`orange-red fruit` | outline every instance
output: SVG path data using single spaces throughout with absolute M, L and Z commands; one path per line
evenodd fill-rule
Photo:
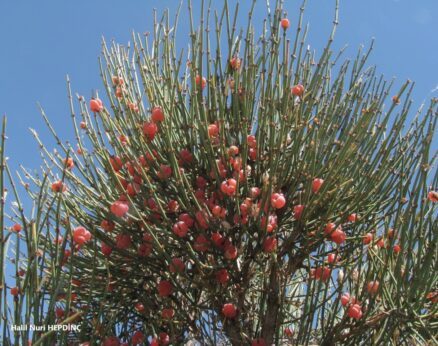
M 337 255 L 333 253 L 330 253 L 327 258 L 327 262 L 330 263 L 334 263 L 338 261 L 339 259 Z
M 115 225 L 112 221 L 108 220 L 103 220 L 101 223 L 101 228 L 107 232 L 112 232 L 114 230 L 115 226 Z
M 169 271 L 172 273 L 180 273 L 184 271 L 185 269 L 185 265 L 183 261 L 179 258 L 173 258 L 170 265 L 169 266 Z
M 304 205 L 297 205 L 293 207 L 294 218 L 297 220 L 300 220 L 301 218 L 302 213 L 304 209 Z
M 164 113 L 162 109 L 162 108 L 157 106 L 152 109 L 151 116 L 152 121 L 155 123 L 164 121 Z
M 11 295 L 16 296 L 19 294 L 19 288 L 17 287 L 14 287 L 10 288 L 10 291 Z
M 219 129 L 217 125 L 215 124 L 210 124 L 208 127 L 208 133 L 209 137 L 217 137 L 219 133 Z
M 277 248 L 277 239 L 274 237 L 268 237 L 264 240 L 263 245 L 263 249 L 265 253 L 269 253 L 274 252 Z
M 160 344 L 161 346 L 165 346 L 169 344 L 170 342 L 170 338 L 168 334 L 164 332 L 162 332 L 159 334 Z
M 173 290 L 173 286 L 172 285 L 169 281 L 165 280 L 161 280 L 158 285 L 158 292 L 161 297 L 166 297 L 172 294 Z
M 233 245 L 229 245 L 225 247 L 224 255 L 226 259 L 231 260 L 233 260 L 237 258 L 238 253 L 237 248 Z
M 315 178 L 312 182 L 312 189 L 313 193 L 318 193 L 318 192 L 320 189 L 324 181 L 324 180 L 319 178 Z
M 288 338 L 289 336 L 289 338 L 293 336 L 294 332 L 291 328 L 287 327 L 284 329 L 284 333 Z
M 235 305 L 231 303 L 227 303 L 223 305 L 222 310 L 223 315 L 227 318 L 232 319 L 236 317 L 237 315 L 237 309 Z
M 103 104 L 101 100 L 97 98 L 95 99 L 91 99 L 90 102 L 90 108 L 92 112 L 98 113 L 103 110 Z
M 129 211 L 129 207 L 127 202 L 117 200 L 119 201 L 116 201 L 112 204 L 110 209 L 113 214 L 118 217 L 122 217 Z
M 161 313 L 162 318 L 167 320 L 171 320 L 174 317 L 175 313 L 174 309 L 172 308 L 164 308 Z
M 289 28 L 290 27 L 290 23 L 289 19 L 285 18 L 282 18 L 280 24 L 281 22 L 281 27 L 285 30 Z
M 103 255 L 108 257 L 109 256 L 111 255 L 112 251 L 112 247 L 103 242 L 102 242 L 101 246 L 101 250 Z
M 188 226 L 183 221 L 179 221 L 173 225 L 172 229 L 174 234 L 182 238 L 186 236 L 188 232 Z
M 102 345 L 103 346 L 120 346 L 120 342 L 118 338 L 115 336 L 110 336 L 112 337 L 107 337 L 104 341 Z
M 286 203 L 286 200 L 283 194 L 281 193 L 273 193 L 271 197 L 271 203 L 272 207 L 276 209 L 280 209 L 284 207 Z
M 428 198 L 431 202 L 435 203 L 438 202 L 438 192 L 436 191 L 430 191 L 428 194 Z
M 372 295 L 376 294 L 379 288 L 379 281 L 369 281 L 367 285 L 367 292 L 371 294 Z
M 157 125 L 153 122 L 145 122 L 143 125 L 143 133 L 148 139 L 152 141 L 154 138 L 158 130 L 158 129 Z
M 348 293 L 343 293 L 341 296 L 340 301 L 341 299 L 341 303 L 344 307 L 345 306 L 350 302 L 350 294 Z
M 137 331 L 133 334 L 132 339 L 132 344 L 135 345 L 143 344 L 145 338 L 144 334 L 140 331 Z
M 135 308 L 139 313 L 141 313 L 145 311 L 145 307 L 144 306 L 142 303 L 136 303 Z
M 253 339 L 251 342 L 251 346 L 267 346 L 266 341 L 262 338 L 256 338 L 258 339 Z
M 346 239 L 346 235 L 344 231 L 342 229 L 340 225 L 339 227 L 334 230 L 331 234 L 331 240 L 337 244 L 342 244 Z
M 230 65 L 233 70 L 237 70 L 239 69 L 241 65 L 241 61 L 240 58 L 236 57 L 232 57 L 234 58 L 230 59 Z
M 367 245 L 367 244 L 371 243 L 371 242 L 373 239 L 373 234 L 371 233 L 367 233 L 363 238 L 363 243 Z
M 399 253 L 401 250 L 401 248 L 399 244 L 395 244 L 393 247 L 393 251 L 396 253 Z
M 65 192 L 67 189 L 66 185 L 63 182 L 59 180 L 60 181 L 54 181 L 56 182 L 52 183 L 51 188 L 53 192 Z
M 128 249 L 132 244 L 132 239 L 130 235 L 129 234 L 125 234 L 121 233 L 116 236 L 116 244 L 117 248 L 122 249 Z
M 348 216 L 348 221 L 351 222 L 356 222 L 357 220 L 357 214 L 355 213 L 353 213 Z
M 325 234 L 329 235 L 335 230 L 336 226 L 336 224 L 331 222 L 327 224 L 324 229 Z
M 79 227 L 77 227 L 73 232 L 73 238 L 74 242 L 80 245 L 82 245 L 90 240 L 91 240 L 91 233 L 83 227 L 81 226 Z
M 64 166 L 68 169 L 72 169 L 74 166 L 74 162 L 72 158 L 70 157 L 64 160 Z
M 207 81 L 205 77 L 200 77 L 202 76 L 198 75 L 195 78 L 195 82 L 198 87 L 201 87 L 201 89 L 204 89 L 207 83 Z
M 292 95 L 300 97 L 303 95 L 304 91 L 305 90 L 303 85 L 299 84 L 292 87 L 291 90 Z
M 223 193 L 229 196 L 235 195 L 237 183 L 235 179 L 231 178 L 224 181 L 222 182 L 220 188 Z
M 216 272 L 215 276 L 217 281 L 222 284 L 224 285 L 225 284 L 229 281 L 229 274 L 227 270 L 225 269 L 220 269 L 220 270 Z
M 347 312 L 349 317 L 358 320 L 362 317 L 363 313 L 362 312 L 361 306 L 358 304 L 354 304 L 350 305 Z
M 22 226 L 21 225 L 17 223 L 18 224 L 14 224 L 11 229 L 12 229 L 13 232 L 17 232 L 17 233 L 21 231 L 22 230 Z
M 205 236 L 201 234 L 196 237 L 195 242 L 193 246 L 194 249 L 199 252 L 206 252 L 209 248 L 209 241 Z

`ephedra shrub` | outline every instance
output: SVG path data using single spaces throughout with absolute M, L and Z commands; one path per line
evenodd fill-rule
M 35 132 L 45 157 L 43 174 L 39 176 L 26 172 L 22 180 L 38 210 L 36 221 L 21 220 L 29 255 L 27 269 L 17 281 L 15 305 L 40 324 L 72 323 L 82 326 L 80 331 L 33 333 L 34 345 L 48 345 L 54 342 L 106 345 L 175 345 L 190 344 L 213 345 L 320 345 L 420 344 L 436 342 L 437 286 L 436 172 L 432 141 L 437 120 L 435 99 L 409 125 L 411 82 L 405 82 L 397 92 L 365 62 L 370 51 L 360 52 L 356 60 L 343 62 L 330 49 L 338 19 L 336 8 L 332 34 L 319 57 L 305 47 L 306 28 L 302 26 L 304 3 L 298 23 L 290 23 L 280 1 L 268 12 L 258 37 L 251 21 L 255 0 L 247 23 L 241 24 L 226 1 L 222 9 L 211 9 L 200 2 L 201 19 L 195 18 L 189 1 L 189 51 L 177 51 L 176 25 L 166 13 L 154 23 L 152 34 L 135 36 L 130 46 L 104 45 L 100 67 L 106 96 L 73 99 L 68 82 L 72 118 L 77 144 L 64 144 L 43 115 L 60 146 L 54 152 L 46 148 Z M 22 331 L 14 336 L 26 342 L 31 334 Z M 9 315 L 13 324 L 21 312 Z

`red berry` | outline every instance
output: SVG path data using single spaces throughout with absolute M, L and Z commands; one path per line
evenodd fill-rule
M 194 221 L 192 217 L 188 214 L 186 213 L 184 213 L 180 215 L 178 219 L 181 221 L 182 221 L 190 228 L 194 225 Z
M 256 137 L 253 135 L 248 135 L 247 138 L 248 146 L 251 148 L 255 149 L 256 147 L 257 142 L 256 141 Z
M 161 107 L 154 107 L 152 110 L 151 114 L 151 118 L 154 123 L 160 122 L 164 121 L 164 113 Z
M 375 295 L 377 292 L 379 288 L 379 281 L 369 281 L 367 285 L 367 292 L 372 295 Z
M 110 159 L 110 163 L 113 168 L 115 172 L 119 172 L 123 167 L 123 163 L 119 156 L 111 156 Z
M 170 320 L 174 317 L 175 313 L 174 309 L 170 308 L 166 308 L 162 310 L 161 315 L 163 319 Z
M 283 194 L 281 193 L 273 193 L 271 197 L 271 203 L 272 207 L 276 209 L 280 209 L 284 207 L 286 203 L 286 200 Z
M 262 338 L 256 338 L 258 339 L 253 339 L 251 342 L 251 346 L 267 346 L 267 345 L 264 339 Z
M 320 189 L 324 181 L 323 179 L 317 178 L 313 180 L 312 185 L 312 189 L 313 193 L 318 193 L 318 192 Z
M 202 76 L 198 75 L 195 78 L 195 82 L 198 87 L 201 87 L 201 89 L 204 89 L 207 84 L 207 81 L 205 77 L 200 77 Z
M 336 224 L 334 223 L 329 223 L 325 226 L 324 231 L 324 233 L 328 235 L 330 235 L 336 228 Z
M 168 334 L 164 332 L 162 332 L 159 334 L 160 344 L 163 346 L 167 346 L 170 342 L 170 338 Z
M 111 211 L 114 215 L 118 217 L 122 217 L 129 211 L 129 207 L 127 202 L 118 200 L 119 201 L 115 201 L 111 206 Z
M 233 260 L 237 258 L 238 254 L 237 248 L 233 245 L 229 245 L 225 247 L 224 255 L 227 260 Z
M 252 187 L 250 190 L 250 197 L 253 199 L 257 198 L 260 194 L 261 192 L 260 188 L 256 187 Z
M 138 345 L 143 343 L 145 339 L 145 338 L 144 334 L 140 331 L 137 331 L 133 334 L 132 339 L 132 344 L 134 345 Z
M 131 235 L 121 233 L 116 236 L 116 244 L 117 248 L 122 249 L 128 249 L 132 244 L 132 240 Z
M 231 303 L 227 303 L 223 305 L 222 310 L 223 315 L 227 318 L 228 318 L 232 319 L 236 317 L 237 313 L 237 309 L 235 305 Z
M 53 192 L 65 192 L 67 189 L 67 187 L 63 182 L 59 180 L 60 181 L 54 181 L 56 182 L 52 183 L 51 188 Z
M 355 213 L 353 213 L 348 216 L 348 221 L 351 222 L 356 222 L 357 220 L 357 214 Z
M 188 232 L 188 228 L 187 224 L 182 221 L 179 221 L 173 225 L 172 229 L 175 235 L 182 238 L 186 236 Z
M 235 179 L 232 178 L 222 182 L 220 187 L 222 192 L 227 195 L 230 196 L 234 195 L 236 191 L 236 189 L 237 183 Z
M 285 18 L 284 18 L 282 19 L 281 20 L 281 27 L 285 30 L 289 28 L 290 27 L 290 23 L 289 19 Z
M 97 113 L 101 112 L 103 109 L 103 104 L 101 100 L 97 98 L 95 99 L 91 99 L 90 102 L 90 108 L 92 112 Z
M 330 253 L 327 258 L 327 262 L 330 263 L 334 263 L 338 261 L 339 260 L 337 255 L 333 253 Z
M 264 240 L 263 245 L 263 249 L 265 253 L 270 253 L 275 251 L 277 247 L 277 239 L 274 237 L 268 237 Z
M 64 166 L 68 169 L 70 170 L 71 169 L 74 167 L 74 160 L 70 157 L 64 160 Z
M 110 336 L 112 337 L 107 337 L 104 341 L 102 345 L 103 346 L 120 346 L 120 342 L 118 338 L 115 336 Z
M 373 239 L 373 234 L 371 233 L 367 233 L 363 238 L 363 243 L 367 245 L 367 244 L 371 243 L 371 242 Z
M 55 314 L 57 318 L 62 318 L 64 315 L 64 309 L 63 309 L 59 307 L 58 306 L 55 310 Z
M 438 192 L 436 191 L 432 191 L 428 192 L 428 198 L 431 202 L 435 203 L 438 202 Z
M 158 129 L 157 125 L 153 122 L 145 122 L 143 125 L 143 134 L 151 141 L 153 140 L 158 130 Z
M 338 245 L 343 243 L 346 239 L 346 235 L 344 231 L 342 229 L 340 225 L 339 227 L 334 230 L 330 235 L 333 242 L 334 241 Z
M 393 247 L 393 251 L 396 253 L 399 253 L 401 250 L 401 248 L 399 244 L 395 244 Z
M 302 96 L 304 92 L 304 88 L 303 85 L 299 84 L 292 87 L 291 90 L 292 95 L 300 97 Z
M 229 275 L 227 270 L 225 269 L 220 269 L 220 270 L 216 272 L 215 276 L 217 281 L 222 284 L 224 285 L 225 284 L 229 281 Z
M 139 313 L 141 313 L 145 311 L 145 307 L 144 306 L 142 303 L 136 303 L 135 308 Z
M 172 284 L 169 281 L 165 280 L 161 280 L 158 285 L 158 292 L 161 298 L 162 297 L 166 297 L 172 294 L 173 288 Z
M 194 246 L 193 246 L 195 250 L 200 252 L 204 252 L 208 251 L 209 247 L 209 241 L 204 235 L 200 235 L 196 237 L 195 241 Z
M 101 228 L 107 232 L 112 232 L 115 228 L 115 224 L 111 221 L 107 220 L 103 220 L 101 223 Z
M 172 273 L 179 273 L 184 272 L 185 268 L 185 265 L 183 261 L 179 258 L 173 258 L 170 265 L 169 266 L 169 271 Z
M 10 287 L 10 292 L 12 296 L 18 296 L 19 292 L 19 288 L 17 287 L 12 287 L 11 289 Z
M 73 238 L 74 242 L 80 245 L 82 245 L 90 240 L 91 238 L 92 237 L 90 232 L 83 227 L 79 226 L 81 227 L 77 227 L 73 232 Z
M 361 306 L 358 304 L 352 304 L 348 309 L 347 314 L 348 312 L 348 316 L 357 320 L 359 320 L 362 316 L 363 312 L 362 314 Z
M 341 303 L 344 307 L 345 306 L 350 302 L 350 294 L 348 293 L 343 293 L 341 296 L 340 301 L 341 299 Z
M 103 255 L 108 257 L 109 256 L 111 255 L 112 251 L 112 247 L 103 242 L 101 244 L 101 250 Z
M 210 138 L 212 138 L 217 137 L 219 133 L 219 129 L 217 125 L 215 124 L 210 124 L 208 127 L 208 134 Z
M 238 70 L 240 68 L 241 64 L 241 60 L 237 57 L 232 57 L 234 58 L 230 59 L 230 65 L 233 70 Z
M 297 205 L 293 207 L 294 218 L 297 220 L 300 220 L 301 218 L 302 213 L 304 209 L 304 205 Z
M 288 327 L 287 326 L 284 330 L 284 334 L 288 337 L 289 337 L 289 338 L 293 336 L 294 332 L 293 329 L 292 329 Z
M 385 242 L 383 238 L 381 238 L 377 241 L 376 245 L 380 248 L 383 248 L 385 246 Z
M 21 231 L 22 230 L 22 226 L 19 224 L 14 224 L 11 229 L 12 229 L 13 232 L 17 232 L 17 233 Z

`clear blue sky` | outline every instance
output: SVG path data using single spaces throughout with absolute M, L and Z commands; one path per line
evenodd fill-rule
M 28 131 L 29 127 L 35 128 L 44 137 L 47 132 L 35 104 L 40 101 L 62 138 L 72 138 L 70 121 L 65 84 L 65 75 L 69 74 L 72 81 L 73 90 L 89 98 L 93 89 L 103 90 L 99 75 L 97 60 L 100 51 L 101 37 L 105 36 L 108 41 L 113 38 L 120 43 L 127 43 L 132 31 L 143 32 L 152 30 L 152 9 L 156 8 L 160 12 L 168 7 L 174 14 L 179 0 L 131 0 L 127 1 L 99 0 L 88 1 L 44 0 L 36 1 L 30 0 L 0 1 L 0 40 L 2 51 L 0 58 L 0 113 L 8 116 L 8 139 L 7 148 L 11 166 L 15 169 L 20 162 L 27 167 L 38 167 L 40 162 L 37 145 Z M 376 40 L 375 49 L 370 60 L 388 79 L 397 76 L 400 84 L 409 77 L 417 83 L 414 99 L 416 105 L 433 96 L 438 96 L 438 90 L 430 93 L 438 84 L 438 0 L 341 0 L 340 24 L 335 43 L 336 48 L 348 43 L 347 56 L 353 57 L 359 44 L 368 44 L 373 36 Z M 330 30 L 334 0 L 309 0 L 306 17 L 311 26 L 308 42 L 313 48 L 320 52 Z M 293 21 L 302 0 L 286 0 L 286 9 Z M 265 0 L 260 0 L 255 19 L 256 24 L 261 23 Z M 183 10 L 180 30 L 181 40 L 186 40 L 184 25 L 187 21 L 187 12 Z M 242 0 L 241 24 L 246 22 L 246 13 L 250 0 Z

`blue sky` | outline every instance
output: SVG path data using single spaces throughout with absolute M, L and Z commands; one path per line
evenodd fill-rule
M 104 91 L 100 80 L 97 60 L 103 35 L 109 42 L 112 38 L 121 44 L 130 40 L 131 31 L 143 32 L 152 30 L 152 8 L 161 12 L 168 7 L 173 14 L 179 1 L 175 0 L 136 0 L 122 1 L 104 0 L 83 1 L 49 0 L 41 1 L 0 1 L 0 39 L 2 50 L 0 57 L 0 114 L 8 115 L 8 135 L 7 150 L 13 170 L 20 162 L 29 168 L 37 168 L 40 163 L 37 146 L 28 129 L 35 128 L 44 139 L 48 135 L 36 105 L 40 101 L 62 138 L 72 138 L 72 133 L 65 84 L 65 75 L 70 74 L 73 90 L 89 98 L 95 88 Z M 334 47 L 339 48 L 348 43 L 349 47 L 345 56 L 353 58 L 359 45 L 369 43 L 374 36 L 376 40 L 375 49 L 368 63 L 378 65 L 378 70 L 389 79 L 396 75 L 400 84 L 407 78 L 417 81 L 414 95 L 415 106 L 432 96 L 438 97 L 438 90 L 430 92 L 438 86 L 438 0 L 341 0 L 340 22 Z M 308 43 L 320 53 L 329 33 L 335 0 L 309 0 L 305 21 L 311 24 Z M 302 0 L 286 0 L 286 9 L 293 23 Z M 187 14 L 185 5 L 181 17 L 180 37 L 182 41 L 187 40 Z M 258 26 L 264 15 L 264 0 L 260 0 L 254 21 Z M 245 23 L 249 0 L 242 0 L 241 23 Z

